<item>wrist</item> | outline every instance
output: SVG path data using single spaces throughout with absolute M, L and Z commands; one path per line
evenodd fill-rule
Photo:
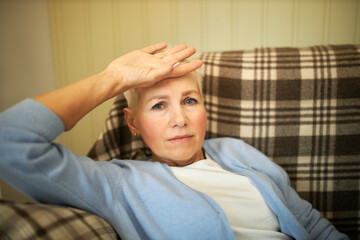
M 107 100 L 116 96 L 124 92 L 126 90 L 125 89 L 122 83 L 122 79 L 118 76 L 113 76 L 115 75 L 110 72 L 112 71 L 107 71 L 107 69 L 106 69 L 94 76 L 97 82 L 96 86 L 100 88 L 104 94 L 103 95 L 106 99 L 103 100 Z

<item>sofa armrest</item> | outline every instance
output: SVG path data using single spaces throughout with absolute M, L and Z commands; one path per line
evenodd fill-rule
M 119 239 L 114 229 L 105 221 L 101 218 L 90 213 L 77 209 L 68 207 L 51 205 L 36 203 L 19 203 L 0 200 L 0 239 Z

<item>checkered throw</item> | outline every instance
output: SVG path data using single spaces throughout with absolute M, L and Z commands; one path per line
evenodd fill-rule
M 264 48 L 242 51 L 212 52 L 201 54 L 200 57 L 204 63 L 201 70 L 203 74 L 203 89 L 208 118 L 206 139 L 226 136 L 240 138 L 264 153 L 288 172 L 293 186 L 302 197 L 307 200 L 335 225 L 339 231 L 346 233 L 351 239 L 360 239 L 360 114 L 360 45 L 339 45 L 337 46 L 316 46 L 304 48 Z M 115 100 L 105 124 L 105 129 L 90 151 L 89 156 L 96 160 L 125 159 L 141 159 L 151 154 L 141 139 L 131 135 L 127 127 L 122 110 L 127 105 L 122 95 Z
M 109 224 L 99 217 L 78 209 L 35 203 L 17 203 L 0 200 L 0 239 L 7 239 L 11 240 L 24 239 L 42 239 L 53 240 L 57 239 L 61 240 L 66 239 L 75 239 L 88 240 L 93 239 L 114 240 L 119 239 L 114 229 Z

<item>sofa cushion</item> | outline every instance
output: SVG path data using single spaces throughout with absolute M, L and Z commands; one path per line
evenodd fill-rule
M 203 89 L 208 117 L 206 138 L 227 137 L 240 138 L 264 153 L 288 172 L 293 186 L 302 197 L 310 202 L 341 231 L 355 239 L 360 238 L 360 208 L 359 204 L 360 152 L 360 46 L 350 45 L 331 45 L 299 48 L 261 48 L 252 50 L 202 53 L 200 57 L 204 63 L 201 70 L 203 77 Z M 119 96 L 112 107 L 103 132 L 90 151 L 89 156 L 97 160 L 124 159 L 141 159 L 151 154 L 141 139 L 130 135 L 121 109 L 127 105 L 123 96 Z

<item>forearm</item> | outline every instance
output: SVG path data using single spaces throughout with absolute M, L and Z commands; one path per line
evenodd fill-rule
M 70 130 L 79 120 L 96 107 L 105 101 L 115 96 L 122 91 L 118 83 L 118 82 L 112 80 L 112 78 L 108 77 L 106 72 L 101 72 L 101 73 L 91 76 L 68 86 L 64 87 L 36 97 L 34 99 L 44 105 L 61 118 L 65 126 L 65 130 Z
M 290 209 L 308 233 L 311 239 L 329 239 L 344 240 L 349 239 L 345 234 L 341 233 L 326 219 L 321 217 L 319 210 L 314 209 L 312 205 L 308 202 L 300 198 L 293 188 L 289 184 L 287 192 L 288 192 L 287 200 Z

